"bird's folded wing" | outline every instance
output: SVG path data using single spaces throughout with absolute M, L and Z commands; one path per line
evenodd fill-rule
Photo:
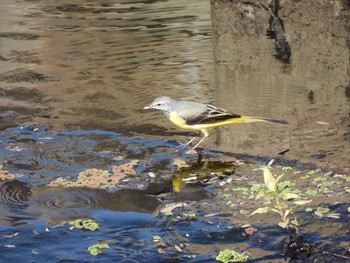
M 240 118 L 241 116 L 242 115 L 234 114 L 230 113 L 223 109 L 215 107 L 216 106 L 211 105 L 207 105 L 206 109 L 202 112 L 201 113 L 190 116 L 186 116 L 185 120 L 187 125 L 205 124 L 209 124 L 216 123 L 222 121 L 228 120 L 229 119 Z

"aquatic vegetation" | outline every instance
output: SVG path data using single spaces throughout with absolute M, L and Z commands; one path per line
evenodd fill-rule
M 10 173 L 9 171 L 3 170 L 3 166 L 1 164 L 0 166 L 0 180 L 11 180 L 16 178 L 16 175 Z
M 107 244 L 96 244 L 91 246 L 87 249 L 88 251 L 91 255 L 96 256 L 99 254 L 103 253 L 105 249 L 109 249 L 111 247 Z
M 92 219 L 88 218 L 84 219 L 78 219 L 70 221 L 69 224 L 73 226 L 74 228 L 90 230 L 90 231 L 94 231 L 98 229 L 100 227 L 98 223 Z
M 250 257 L 242 253 L 237 252 L 234 250 L 226 249 L 222 251 L 221 250 L 218 256 L 217 255 L 216 260 L 222 262 L 222 263 L 237 262 L 244 262 L 248 260 L 249 258 Z
M 152 238 L 154 242 L 159 242 L 163 239 L 161 237 L 157 235 L 153 235 Z
M 116 166 L 112 166 L 113 174 L 106 170 L 102 170 L 94 168 L 91 168 L 79 173 L 79 174 L 76 180 L 67 179 L 60 177 L 50 183 L 49 186 L 56 187 L 81 187 L 98 188 L 102 188 L 113 189 L 124 177 L 129 176 L 135 176 L 136 172 L 133 167 L 138 164 L 138 160 L 131 160 L 133 161 Z

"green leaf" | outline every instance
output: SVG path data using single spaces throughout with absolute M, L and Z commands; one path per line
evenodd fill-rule
M 255 198 L 257 200 L 261 198 L 262 197 L 264 197 L 268 194 L 265 189 L 261 189 L 263 190 L 260 190 L 257 194 Z
M 196 216 L 196 214 L 194 213 L 189 213 L 187 216 L 190 218 L 195 218 Z
M 292 170 L 292 167 L 282 167 L 282 170 L 285 171 Z
M 303 192 L 299 189 L 293 189 L 291 192 L 291 193 L 300 194 Z
M 99 254 L 103 253 L 104 249 L 106 249 L 110 248 L 108 244 L 96 244 L 91 246 L 87 249 L 88 251 L 91 255 L 96 256 Z
M 329 212 L 331 210 L 329 208 L 325 207 L 318 207 L 316 211 L 316 212 L 324 214 Z
M 255 198 L 255 196 L 253 194 L 251 195 L 246 199 L 251 200 Z
M 346 188 L 345 191 L 345 192 L 350 193 L 350 188 Z
M 276 189 L 277 185 L 276 181 L 268 167 L 264 167 L 263 171 L 264 177 L 264 181 L 266 188 L 272 192 L 276 192 Z
M 312 170 L 307 173 L 309 175 L 313 175 L 317 173 L 318 171 L 319 173 L 319 169 L 315 170 Z
M 157 235 L 153 235 L 152 237 L 153 241 L 159 241 L 163 239 L 161 237 Z
M 296 226 L 299 226 L 299 223 L 297 219 L 296 218 L 292 220 L 291 219 L 291 223 Z
M 261 189 L 263 187 L 260 185 L 252 185 L 250 189 L 250 191 L 255 192 Z
M 322 182 L 328 180 L 326 178 L 322 177 L 316 177 L 318 178 L 314 178 L 313 181 L 318 182 Z
M 280 175 L 276 178 L 276 181 L 275 179 L 276 184 L 278 184 L 280 180 L 284 177 L 285 174 L 284 173 Z
M 325 188 L 320 191 L 323 193 L 327 193 L 332 192 L 327 188 Z
M 279 183 L 278 184 L 278 188 L 280 191 L 285 189 L 286 188 L 290 188 L 292 185 L 291 181 L 287 180 Z
M 235 187 L 237 188 L 232 188 L 232 191 L 237 192 L 241 192 L 245 193 L 249 191 L 250 190 L 246 187 Z
M 291 188 L 287 188 L 283 190 L 279 193 L 278 197 L 279 195 L 279 198 L 283 198 L 286 194 L 291 193 Z
M 305 192 L 307 195 L 315 196 L 317 194 L 317 190 L 309 190 Z
M 74 226 L 75 228 L 88 230 L 93 231 L 97 230 L 100 227 L 98 223 L 92 219 L 88 218 L 81 218 L 83 219 L 78 219 L 70 221 L 69 220 L 69 224 Z
M 305 212 L 312 212 L 313 210 L 313 208 L 309 207 L 305 209 Z
M 229 199 L 233 196 L 232 195 L 228 193 L 224 193 L 226 194 L 223 194 L 223 196 L 225 199 Z
M 326 186 L 331 186 L 335 183 L 331 181 L 326 181 L 322 183 L 322 185 L 328 187 Z
M 217 261 L 225 263 L 236 262 L 244 262 L 248 260 L 249 258 L 249 256 L 241 253 L 236 252 L 235 250 L 226 249 L 224 250 L 219 252 L 219 254 L 216 258 Z

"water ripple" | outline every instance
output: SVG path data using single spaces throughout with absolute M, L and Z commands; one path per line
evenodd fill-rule
M 28 201 L 30 198 L 32 194 L 31 189 L 25 184 L 19 181 L 15 180 L 13 181 L 6 181 L 0 184 L 0 204 L 4 205 L 9 209 L 22 209 L 27 207 L 28 205 Z

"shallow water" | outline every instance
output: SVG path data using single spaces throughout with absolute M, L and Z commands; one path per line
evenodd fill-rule
M 263 162 L 283 152 L 287 161 L 305 163 L 309 162 L 312 166 L 343 171 L 350 169 L 350 98 L 348 70 L 349 66 L 349 53 L 344 32 L 313 34 L 312 30 L 300 31 L 297 23 L 284 25 L 293 52 L 288 64 L 275 57 L 274 40 L 266 35 L 268 21 L 253 33 L 239 37 L 221 24 L 228 16 L 211 9 L 209 1 L 105 1 L 101 3 L 90 1 L 19 1 L 1 0 L 0 19 L 0 79 L 1 139 L 0 161 L 5 169 L 16 175 L 17 180 L 3 183 L 0 187 L 2 260 L 24 259 L 52 261 L 70 261 L 92 260 L 85 248 L 104 239 L 113 239 L 113 253 L 103 254 L 100 260 L 126 260 L 136 262 L 159 256 L 151 244 L 152 235 L 162 234 L 167 223 L 167 218 L 154 219 L 161 202 L 184 200 L 202 200 L 209 197 L 210 189 L 201 187 L 181 196 L 173 196 L 166 185 L 173 175 L 175 158 L 185 158 L 194 164 L 197 158 L 189 155 L 177 147 L 192 135 L 177 129 L 159 112 L 146 112 L 141 109 L 160 95 L 212 103 L 227 110 L 246 115 L 285 119 L 289 121 L 290 125 L 256 124 L 223 127 L 213 131 L 204 145 L 204 155 L 211 157 L 223 156 L 222 151 L 248 159 Z M 46 186 L 57 177 L 75 177 L 87 168 L 111 170 L 113 166 L 133 159 L 142 160 L 136 171 L 140 174 L 113 191 L 84 189 L 53 189 Z M 228 231 L 218 218 L 213 225 L 201 221 L 179 225 L 176 235 L 184 237 L 190 232 L 192 248 L 179 256 L 176 251 L 168 252 L 163 259 L 203 261 L 216 254 L 198 241 L 205 240 L 211 245 L 218 243 L 243 243 L 240 230 Z M 44 227 L 79 217 L 91 217 L 102 222 L 105 229 L 97 235 L 86 232 L 72 233 L 69 227 L 52 229 L 47 234 Z M 162 186 L 160 190 L 146 189 L 149 181 Z M 266 243 L 261 251 L 268 252 L 279 250 Z M 283 259 L 262 253 L 261 259 Z M 8 239 L 6 235 L 19 231 L 18 236 Z M 161 176 L 155 179 L 148 176 L 149 171 Z M 115 158 L 119 156 L 123 157 L 119 163 Z M 80 242 L 81 246 L 71 247 Z
M 315 162 L 322 166 L 328 163 L 349 167 L 349 89 L 348 84 L 349 50 L 346 44 L 346 31 L 317 35 L 307 28 L 300 32 L 297 23 L 286 25 L 289 42 L 293 43 L 292 55 L 288 63 L 283 63 L 274 57 L 273 39 L 268 38 L 264 29 L 254 35 L 236 36 L 223 27 L 221 20 L 226 19 L 226 15 L 212 12 L 213 22 L 211 22 L 210 4 L 184 1 L 169 2 L 163 1 L 147 2 L 143 1 L 107 2 L 101 4 L 85 1 L 59 3 L 47 1 L 25 2 L 15 7 L 8 1 L 2 1 L 1 46 L 2 66 L 0 70 L 2 111 L 7 117 L 2 124 L 3 129 L 12 125 L 39 124 L 49 125 L 51 129 L 97 129 L 120 132 L 128 135 L 164 139 L 171 137 L 183 143 L 187 139 L 173 134 L 181 131 L 171 124 L 158 112 L 142 112 L 142 108 L 158 96 L 167 95 L 177 98 L 209 102 L 239 114 L 285 119 L 289 121 L 289 126 L 270 124 L 253 124 L 224 127 L 214 131 L 205 146 L 229 152 L 271 156 L 287 150 L 286 157 Z

